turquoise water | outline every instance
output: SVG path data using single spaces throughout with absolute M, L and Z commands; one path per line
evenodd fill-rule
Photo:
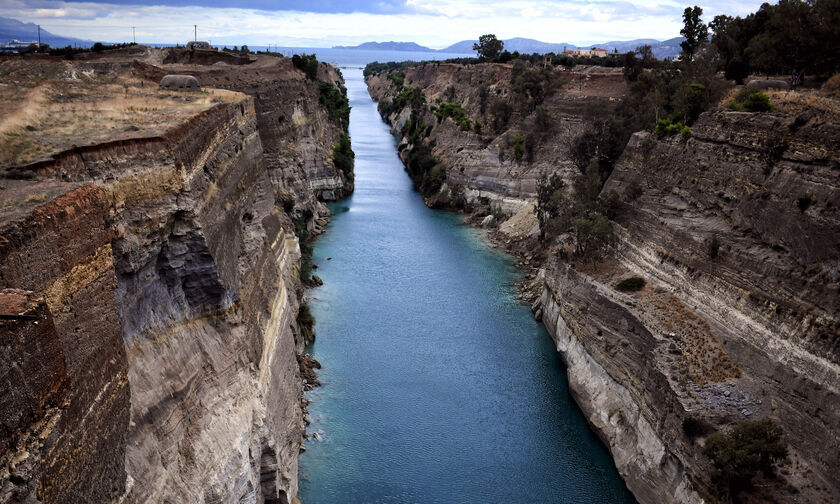
M 359 70 L 344 70 L 352 108 L 350 131 L 356 156 L 356 188 L 353 195 L 332 205 L 333 221 L 316 245 L 314 257 L 326 285 L 311 291 L 318 338 L 309 350 L 324 365 L 319 376 L 324 385 L 308 394 L 313 422 L 308 432 L 319 432 L 320 440 L 311 439 L 300 459 L 300 495 L 304 504 L 397 503 L 635 503 L 616 471 L 608 453 L 589 429 L 569 394 L 565 373 L 548 335 L 515 296 L 517 274 L 508 257 L 488 247 L 475 229 L 462 225 L 458 215 L 426 208 L 398 160 L 394 141 L 369 97 Z

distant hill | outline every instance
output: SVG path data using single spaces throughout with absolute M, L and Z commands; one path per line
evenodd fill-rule
M 0 43 L 5 43 L 11 40 L 18 40 L 22 42 L 37 42 L 38 38 L 38 32 L 37 25 L 33 23 L 24 23 L 15 19 L 0 17 Z M 78 45 L 84 47 L 92 45 L 92 41 L 68 37 L 64 37 L 50 33 L 42 28 L 41 31 L 41 42 L 48 44 L 53 47 L 61 47 L 69 45 Z
M 627 41 L 613 41 L 582 46 L 569 43 L 548 43 L 537 40 L 524 38 L 515 38 L 504 40 L 505 49 L 512 52 L 517 51 L 525 54 L 554 52 L 552 53 L 560 53 L 565 49 L 588 48 L 597 47 L 606 49 L 610 52 L 616 50 L 620 53 L 624 53 L 646 44 L 651 46 L 654 54 L 658 59 L 677 56 L 681 50 L 679 44 L 685 38 L 679 37 L 662 41 L 651 39 L 638 39 Z M 473 53 L 473 45 L 478 40 L 464 40 L 440 50 L 441 52 L 454 53 Z
M 433 49 L 411 42 L 398 42 L 390 41 L 388 42 L 367 42 L 354 46 L 334 46 L 333 49 L 346 49 L 369 50 L 402 51 L 413 52 L 434 52 Z
M 511 52 L 517 51 L 524 54 L 541 53 L 546 53 L 550 52 L 559 53 L 566 49 L 573 49 L 578 47 L 570 43 L 548 43 L 533 39 L 523 38 L 513 38 L 504 40 L 505 49 Z M 456 53 L 473 53 L 473 45 L 478 40 L 464 40 L 441 50 L 441 52 Z

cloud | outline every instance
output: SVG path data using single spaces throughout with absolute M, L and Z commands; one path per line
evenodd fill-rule
M 226 0 L 202 2 L 209 7 L 186 6 L 191 0 L 177 0 L 166 5 L 152 5 L 160 0 L 134 0 L 118 3 L 41 0 L 0 0 L 0 15 L 41 24 L 52 33 L 88 39 L 115 42 L 130 40 L 131 26 L 137 26 L 137 40 L 143 42 L 182 43 L 193 38 L 193 25 L 198 24 L 199 38 L 219 43 L 259 45 L 273 44 L 318 47 L 353 44 L 371 40 L 413 41 L 433 47 L 444 47 L 459 40 L 476 38 L 483 33 L 494 33 L 501 38 L 526 37 L 551 42 L 566 42 L 586 44 L 598 41 L 644 38 L 666 39 L 677 36 L 682 25 L 683 2 L 667 0 L 643 0 L 635 2 L 602 0 L 494 0 L 422 0 L 359 2 L 335 2 L 324 0 L 271 2 L 286 8 L 266 10 L 258 7 L 269 2 L 251 2 L 248 9 L 229 7 Z M 720 13 L 742 15 L 757 9 L 761 2 L 739 2 L 717 1 L 704 6 L 706 20 Z M 321 12 L 331 5 L 339 12 Z

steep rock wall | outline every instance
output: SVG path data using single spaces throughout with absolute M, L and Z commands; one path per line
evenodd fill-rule
M 10 359 L 4 366 L 2 388 L 10 397 L 0 405 L 3 432 L 10 436 L 0 459 L 0 501 L 58 502 L 293 502 L 297 493 L 297 460 L 302 432 L 302 385 L 297 358 L 309 336 L 296 321 L 302 290 L 299 278 L 300 253 L 293 217 L 312 229 L 324 225 L 326 212 L 309 177 L 324 171 L 336 179 L 333 195 L 352 189 L 341 176 L 336 177 L 328 151 L 340 128 L 328 121 L 310 123 L 291 139 L 276 137 L 274 159 L 266 156 L 254 98 L 242 95 L 200 113 L 160 137 L 126 139 L 62 152 L 45 161 L 6 169 L 0 187 L 5 202 L 0 243 L 0 287 L 7 288 L 0 296 L 4 350 Z M 296 107 L 324 116 L 310 88 L 290 89 L 275 110 L 292 118 Z M 314 146 L 306 157 L 297 144 Z
M 426 101 L 416 117 L 431 128 L 423 142 L 446 167 L 447 186 L 439 204 L 447 205 L 448 189 L 460 185 L 467 199 L 488 198 L 504 212 L 515 213 L 536 197 L 537 181 L 542 174 L 560 173 L 567 177 L 576 170 L 568 155 L 568 140 L 580 133 L 589 119 L 586 112 L 591 106 L 609 110 L 625 91 L 621 75 L 608 69 L 578 69 L 574 71 L 551 70 L 553 84 L 542 106 L 551 118 L 552 126 L 547 131 L 536 124 L 535 114 L 522 110 L 523 100 L 512 91 L 511 76 L 513 64 L 487 64 L 464 65 L 445 63 L 429 63 L 406 69 L 403 87 L 416 87 L 423 91 Z M 459 102 L 467 117 L 483 124 L 482 133 L 463 131 L 451 118 L 439 122 L 432 110 L 441 101 Z M 367 76 L 368 89 L 373 99 L 380 103 L 393 101 L 401 89 L 388 78 L 387 72 Z M 401 139 L 400 153 L 404 160 L 412 146 L 401 130 L 411 115 L 411 106 L 406 106 L 383 117 L 392 127 L 392 132 Z M 539 143 L 530 162 L 516 161 L 512 145 L 516 134 L 528 141 Z M 492 128 L 493 114 L 491 110 L 494 102 L 507 104 L 511 111 L 509 120 L 498 131 Z
M 445 186 L 426 203 L 452 205 L 451 185 L 463 184 L 466 198 L 486 197 L 504 211 L 517 212 L 492 234 L 494 241 L 520 256 L 522 265 L 533 269 L 526 290 L 567 365 L 571 391 L 594 430 L 608 446 L 627 485 L 642 503 L 715 502 L 711 462 L 703 453 L 703 436 L 745 420 L 770 417 L 783 426 L 791 451 L 778 480 L 763 480 L 753 497 L 778 502 L 832 502 L 838 498 L 838 480 L 830 468 L 837 465 L 837 372 L 838 206 L 837 126 L 807 114 L 799 115 L 708 112 L 693 126 L 691 140 L 635 134 L 603 190 L 625 197 L 614 223 L 618 241 L 609 256 L 595 266 L 575 259 L 561 242 L 545 251 L 545 263 L 540 263 L 540 245 L 527 239 L 535 234 L 534 191 L 511 186 L 527 178 L 527 169 L 570 177 L 568 146 L 587 116 L 581 109 L 600 103 L 576 98 L 586 85 L 563 87 L 571 96 L 555 93 L 544 105 L 563 121 L 575 122 L 579 127 L 563 126 L 542 146 L 532 162 L 506 169 L 499 157 L 485 154 L 494 145 L 505 147 L 499 136 L 460 131 L 451 120 L 438 124 L 429 109 L 421 112 L 424 123 L 433 124 L 426 144 L 447 167 Z M 405 84 L 422 87 L 429 103 L 440 93 L 455 94 L 470 118 L 477 117 L 478 88 L 485 87 L 505 95 L 504 67 L 430 64 L 405 71 Z M 383 73 L 367 78 L 372 97 L 381 101 L 394 100 L 396 87 Z M 407 107 L 384 117 L 399 138 L 402 159 L 411 147 L 402 130 L 412 111 Z M 620 292 L 615 285 L 632 274 L 643 277 L 648 285 L 638 293 Z M 681 425 L 688 418 L 701 422 L 705 433 L 689 439 Z M 480 206 L 468 206 L 471 222 L 495 223 Z M 581 105 L 578 115 L 558 113 L 557 101 Z M 593 94 L 609 100 L 609 93 L 599 93 L 596 79 Z
M 721 348 L 740 373 L 720 381 L 731 385 L 730 394 L 748 398 L 744 404 L 710 408 L 704 401 L 714 403 L 715 393 L 705 398 L 681 398 L 687 411 L 718 426 L 752 417 L 770 416 L 783 427 L 792 452 L 792 467 L 785 466 L 786 479 L 802 493 L 797 497 L 781 491 L 782 499 L 836 500 L 840 494 L 840 483 L 834 470 L 840 450 L 839 329 L 840 298 L 838 205 L 840 201 L 840 172 L 836 154 L 840 145 L 840 131 L 836 124 L 780 114 L 755 114 L 720 111 L 705 113 L 693 127 L 691 140 L 655 139 L 643 132 L 634 136 L 604 190 L 642 189 L 639 197 L 616 217 L 623 233 L 616 261 L 669 290 L 711 327 Z M 687 381 L 672 376 L 673 388 L 678 396 L 690 395 Z M 719 370 L 712 366 L 706 371 L 713 375 Z

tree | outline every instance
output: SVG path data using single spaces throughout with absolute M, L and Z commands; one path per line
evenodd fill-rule
M 299 55 L 295 54 L 292 58 L 292 63 L 294 67 L 301 69 L 310 80 L 316 80 L 319 64 L 316 56 L 314 53 L 310 55 L 305 54 Z M 243 49 L 247 48 L 243 45 Z
M 744 79 L 749 75 L 750 68 L 744 53 L 747 42 L 744 38 L 744 20 L 724 15 L 718 15 L 709 23 L 709 27 L 712 31 L 712 37 L 711 41 L 718 54 L 721 66 L 724 70 L 726 79 L 735 80 L 737 84 L 743 84 Z
M 703 11 L 699 6 L 687 7 L 683 13 L 684 27 L 680 32 L 685 39 L 681 44 L 682 52 L 687 61 L 692 61 L 696 52 L 708 39 L 708 26 L 702 22 L 701 18 Z
M 493 34 L 486 34 L 479 37 L 479 41 L 473 45 L 473 50 L 476 51 L 480 60 L 489 61 L 494 61 L 498 59 L 504 49 L 504 42 L 500 40 Z
M 562 191 L 564 184 L 562 180 L 556 175 L 552 175 L 549 179 L 543 171 L 538 181 L 537 188 L 537 199 L 534 211 L 538 220 L 540 232 L 540 241 L 544 241 L 548 226 L 550 220 L 558 216 L 561 210 L 560 202 L 563 197 Z
M 737 424 L 728 434 L 716 433 L 709 436 L 705 444 L 704 453 L 713 461 L 715 468 L 713 478 L 722 493 L 735 497 L 742 491 L 752 488 L 752 478 L 760 472 L 767 477 L 773 476 L 773 466 L 776 461 L 783 459 L 787 456 L 787 446 L 782 428 L 770 419 L 766 418 L 758 421 L 747 421 Z
M 797 0 L 781 0 L 778 5 L 770 7 L 767 20 L 762 24 L 760 33 L 750 39 L 745 51 L 749 58 L 752 66 L 767 73 L 783 71 L 791 75 L 791 85 L 795 87 L 800 82 L 806 71 L 815 69 L 817 60 L 826 43 L 819 40 L 815 28 L 816 21 L 813 8 L 807 3 Z M 834 47 L 836 52 L 836 41 Z
M 635 52 L 641 60 L 643 68 L 651 68 L 656 64 L 656 59 L 653 53 L 652 47 L 646 44 L 639 46 L 635 49 Z
M 608 219 L 602 214 L 595 212 L 591 212 L 582 217 L 574 220 L 576 243 L 575 254 L 585 260 L 596 261 L 601 257 L 603 250 L 614 242 L 615 238 L 612 230 L 612 226 Z

